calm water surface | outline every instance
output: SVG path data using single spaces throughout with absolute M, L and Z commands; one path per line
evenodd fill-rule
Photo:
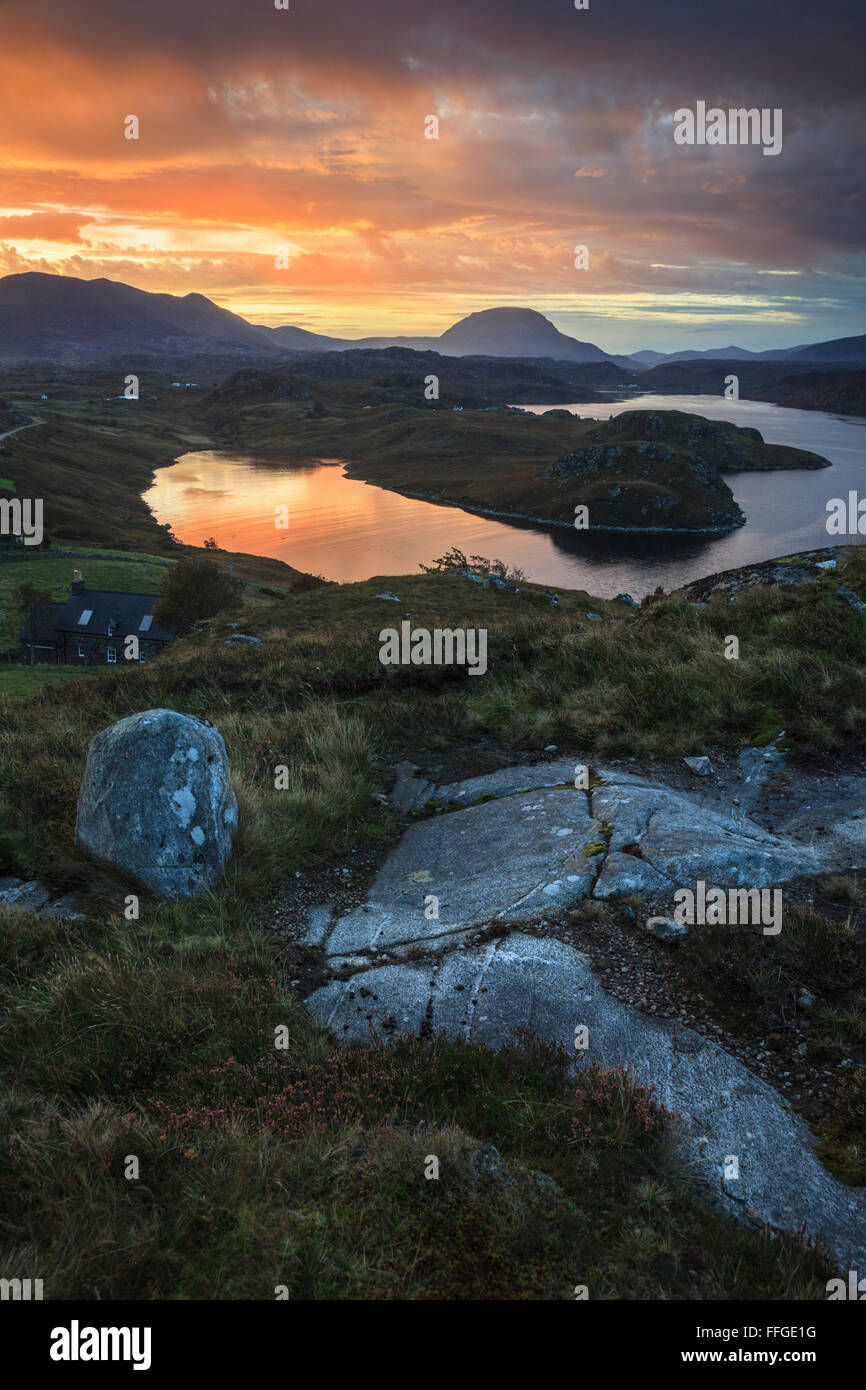
M 169 522 L 180 541 L 197 545 L 212 535 L 221 548 L 276 557 L 300 569 L 342 581 L 416 572 L 420 561 L 428 563 L 455 545 L 467 553 L 503 559 L 537 582 L 587 590 L 607 598 L 625 590 L 639 599 L 661 585 L 667 590 L 708 574 L 795 551 L 834 543 L 825 529 L 826 502 L 853 489 L 866 496 L 866 420 L 705 396 L 646 396 L 609 403 L 563 403 L 566 409 L 601 420 L 633 408 L 678 409 L 757 428 L 766 441 L 812 450 L 831 460 L 831 469 L 731 475 L 726 479 L 748 520 L 746 526 L 720 538 L 597 535 L 502 521 L 399 495 L 344 476 L 339 459 L 307 465 L 234 453 L 203 451 L 183 455 L 174 465 L 159 469 L 145 499 L 160 522 Z M 277 530 L 274 523 L 276 507 L 288 507 L 289 530 Z M 540 414 L 554 406 L 525 407 Z

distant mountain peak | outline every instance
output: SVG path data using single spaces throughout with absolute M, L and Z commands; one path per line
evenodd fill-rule
M 88 279 L 27 270 L 0 278 L 0 362 L 52 360 L 60 362 L 82 363 L 137 353 L 151 356 L 189 354 L 265 359 L 289 353 L 373 350 L 395 347 L 453 357 L 532 358 L 575 363 L 611 363 L 623 370 L 627 382 L 640 370 L 679 360 L 694 359 L 832 361 L 860 363 L 866 360 L 866 336 L 758 353 L 737 347 L 664 354 L 645 349 L 631 356 L 614 355 L 562 332 L 541 312 L 531 308 L 507 305 L 474 311 L 453 324 L 439 337 L 370 337 L 357 340 L 340 339 L 294 327 L 271 328 L 253 324 L 194 290 L 180 296 L 149 292 L 107 277 Z
M 495 356 L 548 357 L 566 361 L 618 361 L 593 344 L 582 342 L 559 331 L 551 321 L 538 311 L 524 307 L 503 306 L 474 312 L 459 321 L 440 336 L 438 350 L 446 354 Z

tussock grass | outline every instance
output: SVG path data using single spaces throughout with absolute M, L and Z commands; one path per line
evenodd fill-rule
M 822 1259 L 791 1240 L 769 1242 L 699 1207 L 673 1154 L 667 1116 L 623 1073 L 592 1069 L 569 1081 L 565 1055 L 523 1038 L 497 1053 L 457 1040 L 401 1040 L 388 1047 L 347 1047 L 334 1044 L 279 981 L 275 953 L 260 940 L 165 950 L 155 934 L 116 923 L 59 924 L 7 913 L 0 938 L 0 1068 L 14 1080 L 0 1100 L 0 1248 L 6 1277 L 39 1275 L 52 1298 L 273 1298 L 280 1284 L 295 1298 L 570 1298 L 576 1283 L 587 1283 L 594 1297 L 820 1297 L 827 1275 Z M 288 1028 L 288 1049 L 272 1046 L 277 1023 Z M 431 1155 L 439 1160 L 439 1179 L 424 1178 Z M 138 1179 L 126 1178 L 131 1156 L 139 1163 Z

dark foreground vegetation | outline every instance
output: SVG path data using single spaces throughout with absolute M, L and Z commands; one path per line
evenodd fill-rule
M 566 591 L 557 607 L 538 586 L 486 590 L 456 574 L 435 573 L 292 593 L 222 612 L 145 668 L 68 684 L 61 692 L 0 704 L 0 853 L 5 871 L 85 893 L 87 921 L 67 924 L 5 913 L 0 938 L 0 1064 L 5 1082 L 0 1147 L 0 1233 L 5 1273 L 44 1277 L 47 1297 L 272 1297 L 280 1284 L 295 1298 L 573 1298 L 576 1284 L 608 1298 L 821 1298 L 830 1269 L 820 1252 L 735 1226 L 703 1204 L 673 1152 L 668 1117 L 622 1075 L 589 1070 L 569 1081 L 563 1058 L 520 1039 L 498 1056 L 459 1041 L 342 1048 L 306 1016 L 294 979 L 304 974 L 298 948 L 283 948 L 267 927 L 283 883 L 359 856 L 372 863 L 399 828 L 383 797 L 395 759 L 442 759 L 468 772 L 558 745 L 563 752 L 669 758 L 767 741 L 768 710 L 798 756 L 837 756 L 861 751 L 866 717 L 866 623 L 825 584 L 753 588 L 733 611 L 723 598 L 697 610 L 674 595 L 646 604 L 641 614 Z M 94 733 L 127 713 L 160 705 L 212 718 L 226 739 L 240 806 L 240 836 L 217 893 L 184 906 L 143 900 L 140 921 L 124 919 L 125 886 L 84 862 L 72 844 L 76 798 L 87 747 Z M 382 668 L 377 659 L 379 631 L 397 615 L 424 626 L 488 626 L 490 670 L 482 681 L 448 669 Z M 806 924 L 792 960 L 765 962 L 709 954 L 691 968 L 712 976 L 721 1009 L 782 966 L 830 1007 L 838 983 L 815 924 Z M 856 1181 L 866 1135 L 861 1065 L 825 1139 L 837 1166 Z M 849 1008 L 847 1054 L 863 1058 L 862 1004 Z M 264 645 L 226 650 L 229 619 Z M 722 647 L 733 626 L 741 638 L 741 660 L 725 661 Z M 855 588 L 865 577 L 856 554 L 843 577 Z M 862 936 L 844 946 L 862 976 Z M 290 788 L 275 791 L 274 767 L 289 766 Z M 425 1180 L 425 1162 L 439 1156 L 440 1180 Z M 130 1154 L 139 1158 L 140 1179 L 123 1177 Z M 400 607 L 375 597 L 385 587 L 399 595 Z M 278 1026 L 287 1028 L 288 1047 L 273 1046 Z

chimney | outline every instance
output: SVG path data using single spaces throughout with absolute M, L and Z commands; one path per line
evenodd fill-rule
M 71 590 L 71 595 L 81 595 L 84 591 L 84 579 L 79 569 L 75 569 L 73 575 Z

